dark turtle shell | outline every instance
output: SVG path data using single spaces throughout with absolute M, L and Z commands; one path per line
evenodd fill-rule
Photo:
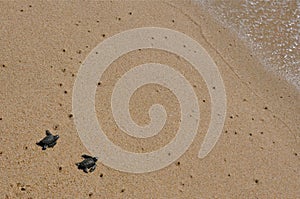
M 43 147 L 43 149 L 46 149 L 48 147 L 53 147 L 56 143 L 56 142 L 59 138 L 59 136 L 57 135 L 52 135 L 49 130 L 46 130 L 46 137 L 45 137 L 40 141 L 36 143 L 38 145 Z
M 85 159 L 77 165 L 81 168 L 88 168 L 88 169 L 94 166 L 95 165 L 97 160 L 94 158 L 87 158 Z
M 94 157 L 84 154 L 83 153 L 82 158 L 84 158 L 84 160 L 78 163 L 76 163 L 76 166 L 79 168 L 77 169 L 83 170 L 87 174 L 89 169 L 89 172 L 93 172 L 95 169 L 97 165 L 96 164 L 96 163 L 98 159 L 97 157 Z
M 57 135 L 53 136 L 55 135 L 48 135 L 40 141 L 40 144 L 43 144 L 48 145 L 58 140 L 59 136 Z

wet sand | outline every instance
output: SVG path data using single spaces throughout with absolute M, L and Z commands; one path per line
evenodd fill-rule
M 203 7 L 220 23 L 224 26 L 230 28 L 240 39 L 244 41 L 258 59 L 267 70 L 285 79 L 300 90 L 300 76 L 299 71 L 300 56 L 298 48 L 299 32 L 298 23 L 300 3 L 296 1 L 261 1 L 247 0 L 238 2 L 232 1 L 225 2 L 215 1 L 198 0 L 197 2 Z
M 299 132 L 300 115 L 299 92 L 293 86 L 281 78 L 267 71 L 245 43 L 229 29 L 218 24 L 209 13 L 188 1 L 142 2 L 129 1 L 125 2 L 79 2 L 53 1 L 45 3 L 34 1 L 0 2 L 0 83 L 0 131 L 1 135 L 0 156 L 0 188 L 1 198 L 295 198 L 300 195 L 299 188 L 300 157 Z M 173 137 L 179 124 L 180 114 L 175 96 L 168 89 L 155 85 L 147 85 L 133 95 L 130 109 L 133 119 L 139 124 L 145 124 L 150 121 L 147 112 L 151 103 L 161 103 L 169 111 L 167 126 L 162 130 L 161 135 L 145 140 L 140 140 L 126 135 L 119 130 L 112 118 L 109 98 L 115 83 L 123 72 L 138 64 L 153 61 L 170 65 L 182 72 L 192 85 L 199 100 L 201 118 L 198 133 L 188 151 L 171 165 L 156 172 L 140 174 L 134 174 L 117 171 L 98 162 L 96 170 L 92 173 L 86 174 L 76 168 L 75 163 L 81 161 L 81 155 L 89 152 L 79 138 L 72 115 L 72 90 L 81 64 L 93 48 L 106 39 L 120 32 L 130 29 L 144 26 L 164 27 L 182 32 L 191 37 L 204 47 L 218 67 L 224 82 L 227 96 L 227 113 L 224 128 L 220 138 L 213 150 L 203 160 L 196 157 L 208 128 L 211 102 L 208 89 L 202 77 L 194 71 L 191 65 L 173 54 L 156 50 L 144 50 L 131 52 L 116 60 L 105 73 L 96 91 L 96 106 L 97 116 L 107 135 L 114 143 L 128 150 L 138 152 L 152 151 L 165 145 Z M 43 151 L 35 143 L 43 137 L 46 129 L 61 136 L 56 146 Z

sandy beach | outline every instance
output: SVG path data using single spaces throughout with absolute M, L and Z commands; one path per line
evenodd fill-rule
M 0 133 L 0 198 L 298 198 L 300 194 L 299 184 L 300 178 L 300 94 L 296 87 L 281 77 L 265 69 L 251 48 L 227 27 L 222 26 L 201 4 L 188 1 L 71 1 L 1 1 L 0 6 Z M 115 35 L 124 31 L 144 27 L 157 27 L 170 29 L 185 34 L 201 45 L 213 60 L 222 78 L 226 92 L 227 102 L 225 119 L 221 134 L 213 149 L 203 158 L 198 158 L 198 153 L 208 130 L 212 113 L 211 91 L 221 92 L 208 87 L 204 79 L 187 60 L 173 53 L 154 48 L 134 50 L 113 61 L 105 71 L 96 87 L 95 106 L 98 121 L 109 140 L 124 149 L 136 153 L 147 153 L 163 147 L 175 137 L 181 121 L 180 102 L 171 90 L 156 84 L 148 84 L 141 87 L 130 97 L 129 111 L 134 122 L 140 125 L 146 125 L 150 121 L 148 111 L 152 104 L 161 104 L 167 112 L 167 122 L 158 134 L 152 137 L 140 139 L 124 133 L 115 122 L 111 107 L 111 97 L 116 83 L 124 73 L 139 65 L 154 62 L 170 66 L 180 72 L 189 82 L 198 99 L 200 114 L 198 133 L 186 152 L 171 164 L 159 170 L 137 174 L 120 171 L 104 164 L 99 160 L 95 171 L 87 174 L 77 169 L 74 163 L 81 162 L 81 154 L 91 154 L 80 138 L 75 122 L 76 116 L 72 107 L 74 87 L 80 68 L 95 47 Z M 36 143 L 44 137 L 47 129 L 60 136 L 56 146 L 43 151 Z

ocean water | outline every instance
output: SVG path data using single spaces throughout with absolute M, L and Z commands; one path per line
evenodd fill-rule
M 228 0 L 224 1 L 216 0 L 195 0 L 202 6 L 221 24 L 235 32 L 247 44 L 254 54 L 266 68 L 268 70 L 276 73 L 292 84 L 300 91 L 300 50 L 299 46 L 300 34 L 300 0 Z

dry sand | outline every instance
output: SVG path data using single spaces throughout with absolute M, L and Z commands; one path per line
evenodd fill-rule
M 296 198 L 300 196 L 299 179 L 300 157 L 299 132 L 300 114 L 299 91 L 286 82 L 266 71 L 243 43 L 230 30 L 219 25 L 203 10 L 188 1 L 157 2 L 111 1 L 100 2 L 90 1 L 75 2 L 59 1 L 40 2 L 36 1 L 1 1 L 0 6 L 0 125 L 1 140 L 0 151 L 0 198 L 215 198 Z M 165 145 L 173 137 L 178 126 L 180 112 L 174 107 L 178 106 L 176 99 L 168 89 L 162 87 L 150 85 L 136 92 L 132 98 L 131 109 L 133 119 L 140 124 L 148 123 L 147 111 L 151 103 L 161 102 L 172 113 L 161 135 L 145 140 L 135 139 L 121 132 L 112 119 L 109 99 L 113 86 L 124 70 L 145 62 L 154 61 L 170 65 L 180 70 L 191 83 L 199 99 L 201 117 L 198 135 L 187 152 L 170 166 L 155 172 L 142 174 L 132 174 L 117 171 L 98 162 L 98 168 L 92 173 L 86 174 L 76 168 L 75 163 L 80 161 L 82 153 L 89 153 L 80 140 L 72 116 L 72 90 L 80 65 L 92 49 L 106 38 L 125 30 L 146 26 L 164 27 L 185 33 L 200 43 L 208 52 L 218 66 L 224 81 L 227 97 L 227 114 L 223 133 L 211 153 L 203 159 L 198 159 L 197 155 L 208 126 L 210 111 L 210 99 L 206 85 L 201 76 L 194 71 L 188 63 L 170 53 L 153 50 L 134 51 L 116 60 L 102 78 L 96 94 L 96 107 L 98 119 L 112 141 L 126 149 L 137 152 L 150 151 Z M 43 151 L 35 143 L 43 137 L 46 129 L 60 135 L 57 146 Z

